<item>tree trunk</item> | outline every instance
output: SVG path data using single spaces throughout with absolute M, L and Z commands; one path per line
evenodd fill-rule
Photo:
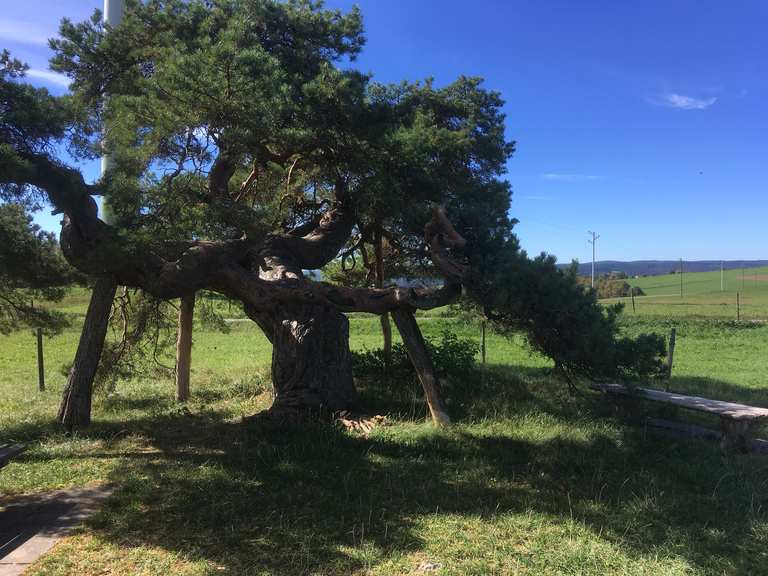
M 409 357 L 417 373 L 425 393 L 426 400 L 433 422 L 439 426 L 449 425 L 451 421 L 444 404 L 438 379 L 431 359 L 420 330 L 412 312 L 402 309 L 392 312 L 393 319 L 401 335 Z
M 274 415 L 289 417 L 306 413 L 330 413 L 354 408 L 357 396 L 353 383 L 351 357 L 349 349 L 349 324 L 346 316 L 330 307 L 310 305 L 274 309 L 268 312 L 249 310 L 249 315 L 262 327 L 273 345 L 272 364 L 272 376 L 275 393 L 275 401 L 269 412 Z
M 190 391 L 190 374 L 194 307 L 195 303 L 195 294 L 191 293 L 181 297 L 178 319 L 177 341 L 176 348 L 176 400 L 179 402 L 185 402 L 189 399 Z
M 389 372 L 392 360 L 392 331 L 388 312 L 380 315 L 380 320 L 383 338 L 383 352 L 385 368 Z M 375 255 L 376 260 L 375 267 L 375 286 L 378 288 L 383 288 L 384 280 L 383 257 L 383 239 L 380 225 L 376 230 L 374 241 Z
M 57 420 L 68 430 L 81 427 L 87 427 L 91 421 L 91 404 L 94 380 L 99 363 L 108 326 L 110 313 L 117 286 L 110 276 L 96 280 L 86 315 L 75 359 L 65 386 Z

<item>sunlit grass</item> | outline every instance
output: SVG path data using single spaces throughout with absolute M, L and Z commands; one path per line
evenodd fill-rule
M 27 331 L 0 338 L 0 440 L 28 442 L 29 452 L 0 471 L 0 494 L 6 495 L 101 482 L 114 484 L 115 494 L 81 534 L 67 539 L 28 570 L 35 575 L 386 574 L 768 574 L 768 497 L 764 458 L 748 456 L 724 458 L 713 443 L 668 439 L 617 418 L 613 408 L 592 395 L 573 396 L 550 374 L 548 361 L 528 351 L 521 338 L 511 342 L 489 333 L 487 366 L 468 381 L 445 383 L 454 426 L 440 431 L 424 421 L 425 409 L 419 390 L 407 382 L 359 382 L 366 410 L 389 414 L 390 424 L 366 436 L 325 425 L 296 430 L 247 425 L 240 420 L 270 405 L 269 344 L 250 322 L 235 322 L 228 335 L 196 327 L 193 354 L 192 399 L 185 407 L 174 403 L 171 377 L 120 382 L 113 393 L 97 395 L 92 428 L 67 438 L 53 423 L 64 378 L 57 367 L 71 360 L 79 332 L 74 328 L 46 341 L 47 391 L 38 393 L 34 338 Z M 702 303 L 694 314 L 628 313 L 623 325 L 626 332 L 678 330 L 672 389 L 767 406 L 768 327 L 710 316 Z M 356 315 L 351 318 L 351 345 L 356 349 L 380 347 L 379 320 Z M 479 325 L 437 315 L 419 321 L 428 338 L 448 329 L 477 341 Z M 65 302 L 72 314 L 81 314 L 86 298 Z

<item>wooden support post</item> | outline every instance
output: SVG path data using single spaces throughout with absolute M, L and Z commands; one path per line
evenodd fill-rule
M 722 437 L 720 443 L 721 449 L 725 452 L 735 451 L 745 453 L 749 450 L 749 439 L 748 435 L 751 422 L 748 420 L 737 420 L 723 417 L 721 420 Z
M 433 422 L 439 426 L 449 425 L 451 421 L 444 404 L 437 376 L 420 330 L 412 312 L 407 310 L 399 309 L 391 313 L 393 319 L 400 333 L 410 359 L 417 373 L 424 390 L 426 400 Z
M 676 329 L 674 326 L 671 330 L 669 342 L 667 359 L 666 366 L 666 385 L 665 387 L 666 391 L 669 391 L 670 382 L 672 370 L 675 345 L 676 337 Z
M 741 293 L 737 292 L 737 322 L 741 321 L 740 320 L 740 294 Z
M 636 311 L 635 298 L 634 291 L 634 287 L 630 287 L 631 298 L 632 304 L 633 313 L 637 312 Z
M 185 295 L 181 298 L 179 311 L 178 322 L 176 365 L 176 400 L 183 403 L 189 399 L 190 391 L 190 379 L 191 357 L 193 322 L 193 316 L 195 301 L 195 292 Z
M 486 321 L 483 319 L 481 322 L 481 358 L 483 366 L 486 362 Z
M 37 343 L 37 357 L 38 371 L 39 391 L 45 391 L 45 374 L 44 367 L 43 344 L 43 337 L 42 330 L 39 326 L 36 331 Z
M 377 224 L 374 234 L 375 268 L 375 284 L 376 288 L 383 288 L 384 284 L 384 259 L 383 252 L 384 242 L 381 225 Z M 382 330 L 384 363 L 386 372 L 390 372 L 392 361 L 392 332 L 389 315 L 385 313 L 379 316 L 380 323 Z

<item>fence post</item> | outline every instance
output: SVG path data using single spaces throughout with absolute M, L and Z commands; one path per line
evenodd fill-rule
M 633 313 L 636 313 L 635 301 L 634 288 L 635 287 L 631 287 L 630 289 L 631 295 L 632 305 Z
M 486 321 L 482 319 L 481 324 L 481 357 L 483 366 L 486 362 Z
M 676 338 L 676 328 L 672 326 L 670 335 L 668 351 L 666 367 L 666 385 L 665 387 L 666 391 L 669 391 L 672 368 L 673 364 L 673 360 Z
M 737 292 L 737 322 L 740 322 L 740 294 L 741 293 Z
M 45 374 L 44 369 L 43 346 L 43 337 L 42 330 L 39 326 L 36 331 L 37 343 L 37 355 L 38 371 L 39 391 L 45 391 Z

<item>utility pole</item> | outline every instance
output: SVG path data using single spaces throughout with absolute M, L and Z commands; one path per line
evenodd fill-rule
M 104 23 L 112 27 L 118 26 L 122 19 L 124 11 L 124 0 L 104 0 L 104 6 L 103 19 Z M 107 197 L 103 195 L 101 210 L 102 213 L 101 218 L 106 224 L 114 224 L 114 213 L 109 205 Z M 112 168 L 115 160 L 105 151 L 101 157 L 101 178 L 104 178 Z M 103 128 L 103 132 L 106 133 L 106 128 Z M 104 141 L 101 146 L 106 146 Z
M 592 255 L 591 278 L 591 286 L 594 290 L 595 284 L 595 261 L 596 245 L 596 241 L 601 237 L 593 231 L 588 231 L 592 238 L 592 239 L 588 241 L 592 244 Z
M 720 277 L 721 283 L 720 281 L 721 287 L 721 292 L 724 291 L 724 264 L 722 260 L 721 262 L 721 279 Z
M 112 26 L 116 26 L 121 22 L 124 10 L 124 0 L 104 0 L 104 22 Z

